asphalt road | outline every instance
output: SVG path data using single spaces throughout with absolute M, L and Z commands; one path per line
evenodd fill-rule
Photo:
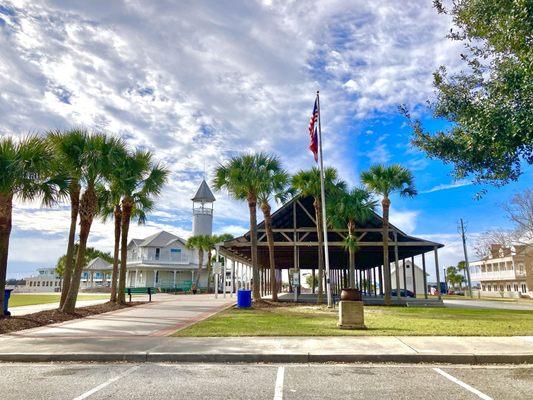
M 528 399 L 533 392 L 533 366 L 477 366 L 342 364 L 237 365 L 231 364 L 78 364 L 30 364 L 0 364 L 0 399 L 28 400 L 33 399 L 148 399 L 306 399 L 433 399 Z
M 443 302 L 446 307 L 455 308 L 476 308 L 495 309 L 514 310 L 529 311 L 533 311 L 533 302 L 529 301 L 519 301 L 515 302 L 511 301 L 483 300 L 444 299 Z

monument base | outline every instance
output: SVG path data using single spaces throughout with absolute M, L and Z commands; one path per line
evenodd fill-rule
M 339 302 L 339 318 L 338 327 L 341 329 L 366 329 L 366 326 L 364 324 L 364 310 L 362 301 L 346 301 L 344 300 Z

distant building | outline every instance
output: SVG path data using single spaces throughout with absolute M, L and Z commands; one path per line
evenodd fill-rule
M 526 261 L 526 246 L 529 246 L 529 252 L 533 244 L 525 245 L 519 245 L 508 247 L 492 244 L 489 255 L 481 260 L 469 263 L 471 280 L 480 282 L 481 296 L 506 297 L 519 297 L 524 296 L 533 297 L 533 266 L 530 259 L 527 266 Z
M 55 271 L 55 268 L 39 268 L 34 275 L 29 277 L 25 278 L 25 286 L 18 287 L 17 291 L 30 293 L 34 293 L 59 292 L 61 289 L 61 279 Z
M 406 289 L 414 293 L 413 286 L 413 273 L 412 264 L 410 260 L 405 260 L 405 269 L 402 261 L 398 261 L 399 271 L 399 275 L 400 289 L 408 288 Z M 424 274 L 423 269 L 418 266 L 414 263 L 415 272 L 415 276 L 416 294 L 424 294 Z M 393 290 L 396 289 L 396 270 L 394 262 L 391 265 L 391 286 Z M 404 283 L 404 269 L 405 271 L 405 286 Z M 426 278 L 430 275 L 426 273 Z

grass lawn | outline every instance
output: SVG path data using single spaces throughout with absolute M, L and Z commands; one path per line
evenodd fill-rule
M 10 296 L 9 307 L 25 306 L 30 305 L 42 304 L 59 302 L 60 294 L 19 294 L 15 293 Z M 109 294 L 89 294 L 85 295 L 79 295 L 77 300 L 96 300 L 109 298 Z
M 175 332 L 174 336 L 327 336 L 362 335 L 380 335 L 387 336 L 398 335 L 499 336 L 533 335 L 533 311 L 442 308 L 412 307 L 365 307 L 365 324 L 368 329 L 351 331 L 338 329 L 336 325 L 338 321 L 337 310 L 330 310 L 323 306 L 305 305 L 291 306 L 260 306 L 254 309 L 229 309 L 182 330 Z

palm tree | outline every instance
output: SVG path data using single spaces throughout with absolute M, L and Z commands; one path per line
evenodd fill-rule
M 262 153 L 256 154 L 246 154 L 233 157 L 225 163 L 219 165 L 215 172 L 214 186 L 216 190 L 226 189 L 231 196 L 238 200 L 246 200 L 249 208 L 250 228 L 251 255 L 253 286 L 253 299 L 257 301 L 261 299 L 259 281 L 260 281 L 257 248 L 257 205 L 258 197 L 261 192 L 261 186 L 265 180 L 266 165 L 269 155 Z
M 144 223 L 146 219 L 146 213 L 152 210 L 154 205 L 153 197 L 159 196 L 168 176 L 168 171 L 161 165 L 154 162 L 152 153 L 144 150 L 136 150 L 133 154 L 129 154 L 119 159 L 116 168 L 116 190 L 122 194 L 121 206 L 122 212 L 120 270 L 118 288 L 118 302 L 125 303 L 125 291 L 127 260 L 127 251 L 129 227 L 132 218 L 136 218 L 140 224 Z
M 210 292 L 210 286 L 212 279 L 212 252 L 216 247 L 217 244 L 228 240 L 233 239 L 233 235 L 229 234 L 223 234 L 219 235 L 206 235 L 207 253 L 207 262 L 206 266 L 208 279 L 207 284 L 207 291 Z
M 322 212 L 320 172 L 318 168 L 314 167 L 310 170 L 304 171 L 300 171 L 292 177 L 292 187 L 298 193 L 303 196 L 311 196 L 314 200 L 313 204 L 315 209 L 315 216 L 318 240 L 318 279 L 317 302 L 323 303 L 324 264 L 324 252 L 323 245 L 324 237 L 323 233 Z M 339 190 L 343 190 L 346 185 L 343 181 L 339 180 L 337 170 L 331 167 L 327 167 L 324 171 L 324 181 L 326 196 L 334 194 Z
M 195 287 L 198 288 L 203 265 L 204 252 L 207 251 L 210 253 L 211 247 L 211 241 L 210 236 L 206 235 L 197 235 L 189 238 L 186 244 L 187 248 L 192 249 L 198 249 L 198 272 L 195 279 Z M 209 275 L 208 277 L 208 283 L 209 281 Z M 209 282 L 208 285 L 209 288 Z
M 385 288 L 384 299 L 385 304 L 391 304 L 391 273 L 389 259 L 389 210 L 391 202 L 389 197 L 392 193 L 397 192 L 402 196 L 406 196 L 410 197 L 415 196 L 417 192 L 414 186 L 414 179 L 412 173 L 406 168 L 400 165 L 396 164 L 391 166 L 377 165 L 371 166 L 371 168 L 361 174 L 361 180 L 369 190 L 383 197 L 382 201 L 383 217 L 383 259 Z M 398 280 L 399 275 L 397 270 L 396 275 Z M 397 293 L 399 293 L 399 287 L 397 287 Z
M 328 202 L 328 218 L 331 223 L 338 228 L 348 227 L 348 234 L 345 240 L 346 246 L 349 252 L 349 284 L 350 288 L 355 288 L 355 253 L 357 249 L 357 238 L 355 233 L 356 225 L 365 222 L 372 216 L 376 203 L 372 198 L 372 194 L 365 189 L 355 188 L 350 191 L 340 191 L 333 197 L 333 201 Z
M 6 279 L 10 235 L 12 226 L 12 213 L 13 199 L 18 198 L 25 200 L 34 200 L 41 197 L 44 205 L 50 205 L 57 201 L 65 193 L 68 182 L 66 178 L 61 176 L 50 176 L 54 173 L 51 149 L 45 141 L 35 136 L 29 136 L 17 142 L 9 137 L 0 138 L 0 295 L 0 310 L 3 310 L 4 294 Z M 4 313 L 0 311 L 0 319 Z
M 272 197 L 277 202 L 282 203 L 286 201 L 290 194 L 289 186 L 290 180 L 289 174 L 281 167 L 281 163 L 278 157 L 271 155 L 267 155 L 263 161 L 262 166 L 263 173 L 258 196 L 260 207 L 263 213 L 265 229 L 269 250 L 270 281 L 271 285 L 272 298 L 273 302 L 278 300 L 278 289 L 276 285 L 276 272 L 275 259 L 274 238 L 271 220 L 271 210 L 270 201 Z
M 79 245 L 76 257 L 76 261 L 70 284 L 69 290 L 61 311 L 68 313 L 74 312 L 82 272 L 84 264 L 85 253 L 88 239 L 93 221 L 98 212 L 98 198 L 97 187 L 110 173 L 116 167 L 115 162 L 125 151 L 125 147 L 122 141 L 118 139 L 109 137 L 103 134 L 93 134 L 88 136 L 82 158 L 80 182 L 83 182 L 84 189 L 80 201 L 79 215 L 80 219 Z
M 112 302 L 117 302 L 117 285 L 119 273 L 119 258 L 121 234 L 122 217 L 121 198 L 122 200 L 121 192 L 117 189 L 116 178 L 112 172 L 110 176 L 110 187 L 106 188 L 103 184 L 98 189 L 100 214 L 103 222 L 106 222 L 112 215 L 114 223 L 114 240 L 113 263 L 110 300 Z
M 76 128 L 68 131 L 54 131 L 48 133 L 47 138 L 52 147 L 54 155 L 54 160 L 58 167 L 65 172 L 69 180 L 68 192 L 70 203 L 70 223 L 67 248 L 64 271 L 61 295 L 59 308 L 61 309 L 64 303 L 69 290 L 73 268 L 75 251 L 74 246 L 77 221 L 79 209 L 81 189 L 80 182 L 84 157 L 85 148 L 88 134 L 85 130 Z

